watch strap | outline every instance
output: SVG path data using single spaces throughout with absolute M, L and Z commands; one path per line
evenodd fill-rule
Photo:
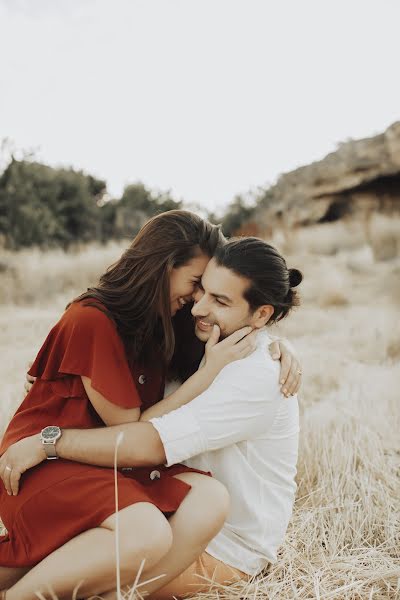
M 56 446 L 55 441 L 48 442 L 44 441 L 43 442 L 43 446 L 45 450 L 47 457 L 47 459 L 58 459 L 58 456 L 56 450 Z

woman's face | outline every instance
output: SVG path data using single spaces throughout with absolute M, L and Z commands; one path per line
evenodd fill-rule
M 210 259 L 207 255 L 201 254 L 180 267 L 173 269 L 170 278 L 170 292 L 171 314 L 172 316 L 188 302 L 192 301 L 192 297 L 201 279 L 203 273 Z

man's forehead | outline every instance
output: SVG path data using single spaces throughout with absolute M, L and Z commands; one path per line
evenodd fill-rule
M 243 292 L 248 286 L 248 280 L 225 267 L 220 265 L 213 258 L 208 264 L 202 276 L 202 285 L 206 292 L 219 296 L 222 295 L 232 298 L 243 296 Z

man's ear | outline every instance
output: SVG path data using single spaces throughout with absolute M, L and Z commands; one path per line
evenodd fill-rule
M 256 328 L 261 328 L 265 326 L 272 316 L 274 312 L 274 307 L 271 305 L 263 305 L 256 310 L 253 316 L 253 321 L 252 325 Z

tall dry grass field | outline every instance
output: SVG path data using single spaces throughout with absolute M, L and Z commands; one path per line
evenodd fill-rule
M 279 560 L 265 575 L 245 586 L 241 584 L 225 589 L 215 587 L 202 597 L 215 598 L 321 599 L 394 599 L 400 596 L 400 413 L 399 398 L 400 376 L 400 259 L 399 255 L 400 219 L 373 219 L 367 232 L 361 223 L 352 222 L 318 226 L 297 231 L 289 237 L 277 233 L 273 241 L 285 254 L 289 266 L 299 267 L 306 276 L 302 285 L 303 306 L 276 330 L 290 338 L 296 346 L 304 366 L 304 382 L 300 397 L 301 413 L 301 440 L 298 470 L 298 493 L 294 512 Z M 58 318 L 67 301 L 95 281 L 98 274 L 120 254 L 122 247 L 116 245 L 105 248 L 89 247 L 76 254 L 27 252 L 3 256 L 0 277 L 1 314 L 0 318 L 1 346 L 0 376 L 2 381 L 1 432 L 21 400 L 27 361 L 34 357 L 49 329 Z

